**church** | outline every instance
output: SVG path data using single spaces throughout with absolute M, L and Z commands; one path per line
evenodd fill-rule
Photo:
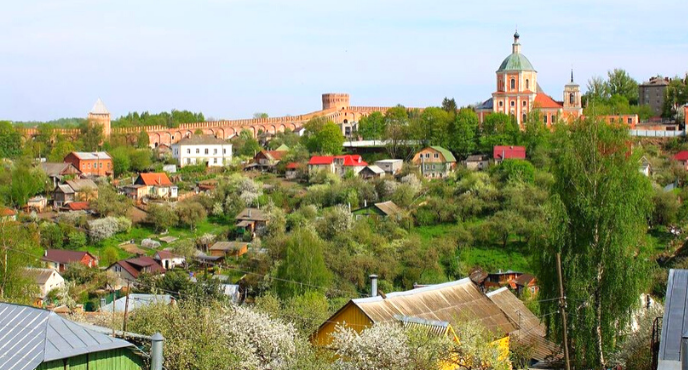
M 521 52 L 520 36 L 516 31 L 512 48 L 512 53 L 504 59 L 496 72 L 496 89 L 491 98 L 476 107 L 481 125 L 487 115 L 493 113 L 503 113 L 513 116 L 518 124 L 522 129 L 529 113 L 535 109 L 539 110 L 541 119 L 548 127 L 560 120 L 566 121 L 580 117 L 582 113 L 581 97 L 579 84 L 574 83 L 572 70 L 570 82 L 564 86 L 563 101 L 557 101 L 543 91 L 539 85 L 537 73 L 530 61 Z

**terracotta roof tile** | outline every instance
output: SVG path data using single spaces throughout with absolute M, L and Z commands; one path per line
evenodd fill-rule
M 534 107 L 537 108 L 563 108 L 563 105 L 555 101 L 548 95 L 544 93 L 538 93 L 535 98 L 534 103 Z

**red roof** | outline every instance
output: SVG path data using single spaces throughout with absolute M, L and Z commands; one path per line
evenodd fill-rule
M 172 186 L 173 184 L 165 173 L 141 173 L 138 177 L 142 180 L 136 182 L 138 183 L 142 181 L 144 185 L 151 186 Z
M 308 164 L 311 165 L 324 165 L 331 164 L 335 159 L 339 160 L 343 160 L 343 166 L 367 166 L 368 164 L 367 162 L 363 161 L 361 155 L 341 155 L 339 156 L 312 156 Z
M 298 169 L 299 167 L 299 163 L 295 162 L 291 162 L 287 164 L 286 169 Z
M 181 257 L 168 250 L 161 250 L 157 252 L 156 251 L 156 256 L 160 258 L 156 258 L 156 260 L 170 259 L 174 258 L 178 258 Z
M 493 149 L 493 159 L 526 159 L 526 151 L 525 147 L 521 146 L 495 146 Z
M 323 165 L 330 164 L 334 161 L 334 156 L 313 156 L 309 161 L 308 165 Z
M 87 254 L 92 259 L 98 261 L 95 257 L 88 252 L 80 251 L 61 250 L 55 249 L 47 249 L 42 259 L 44 261 L 56 262 L 61 264 L 76 263 L 80 263 Z
M 89 203 L 87 202 L 69 202 L 71 203 L 67 203 L 64 207 L 71 211 L 89 210 Z
M 688 161 L 688 151 L 681 151 L 672 157 L 674 160 L 681 161 Z
M 286 151 L 265 151 L 275 160 L 281 160 L 288 152 Z
M 140 273 L 144 271 L 148 273 L 164 273 L 165 270 L 157 261 L 150 257 L 143 256 L 125 260 L 119 261 L 112 265 L 117 264 L 126 270 L 132 277 L 137 278 Z
M 6 217 L 7 216 L 13 216 L 17 214 L 18 213 L 14 210 L 9 208 L 0 208 L 0 216 Z
M 555 101 L 548 95 L 544 93 L 538 93 L 535 98 L 534 103 L 535 108 L 563 108 L 563 105 Z

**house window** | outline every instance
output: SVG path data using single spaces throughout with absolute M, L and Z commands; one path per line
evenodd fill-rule
M 226 149 L 223 149 L 223 154 L 226 154 Z
M 547 117 L 548 119 L 547 115 L 543 115 L 543 119 L 545 124 L 546 124 L 548 120 Z
M 213 154 L 217 154 L 218 152 L 217 148 L 215 148 L 213 152 Z
M 103 164 L 104 163 L 99 163 L 99 168 L 101 168 L 102 170 Z
M 91 168 L 91 164 L 89 162 L 87 165 L 88 170 L 89 169 Z
M 430 158 L 430 153 L 426 153 L 425 156 L 426 158 Z
M 434 158 L 439 158 L 439 154 L 438 153 L 434 153 Z
M 198 148 L 196 148 L 196 154 L 199 154 L 200 153 L 200 149 Z
M 510 86 L 511 90 L 514 90 L 515 88 L 515 79 L 512 78 L 510 82 Z
M 204 154 L 207 155 L 209 154 L 209 150 L 207 147 L 204 151 Z
M 553 124 L 556 120 L 555 115 L 552 115 L 551 117 L 551 121 Z
M 214 158 L 213 161 L 213 163 L 217 164 L 218 163 L 218 159 L 216 158 Z
M 632 118 L 628 117 L 630 118 L 627 118 L 627 122 L 628 124 L 632 124 Z
M 186 158 L 186 164 L 189 164 L 190 163 L 190 159 L 188 158 Z

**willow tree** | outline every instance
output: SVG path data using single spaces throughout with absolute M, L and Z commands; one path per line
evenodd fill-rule
M 618 335 L 629 321 L 632 311 L 644 286 L 647 266 L 639 251 L 647 226 L 652 196 L 650 182 L 637 170 L 637 157 L 632 154 L 627 127 L 611 126 L 592 119 L 586 119 L 558 129 L 555 135 L 554 170 L 555 182 L 548 208 L 549 220 L 538 241 L 539 250 L 535 253 L 538 263 L 542 299 L 559 296 L 556 269 L 556 253 L 562 254 L 563 276 L 569 315 L 569 334 L 572 358 L 578 368 L 599 368 L 605 365 L 606 356 L 613 350 Z M 548 315 L 548 327 L 561 336 L 560 315 Z M 557 311 L 557 301 L 542 302 L 543 313 Z

